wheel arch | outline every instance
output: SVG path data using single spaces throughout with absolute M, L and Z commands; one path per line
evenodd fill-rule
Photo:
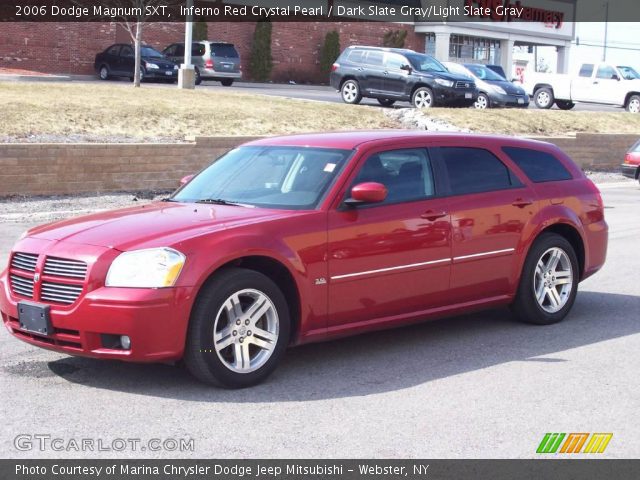
M 625 108 L 628 104 L 632 96 L 640 96 L 640 91 L 631 91 L 626 94 L 624 102 L 624 106 Z
M 427 88 L 433 92 L 433 87 L 427 83 L 425 82 L 417 82 L 412 88 L 410 94 L 410 98 L 412 98 L 415 91 L 419 89 L 420 88 Z
M 578 260 L 579 270 L 579 279 L 583 278 L 586 262 L 586 253 L 584 240 L 578 229 L 570 223 L 561 221 L 544 227 L 536 234 L 531 243 L 531 245 L 542 235 L 546 233 L 554 233 L 566 239 L 572 246 Z
M 547 88 L 554 92 L 554 89 L 552 85 L 551 84 L 543 83 L 537 83 L 539 84 L 535 84 L 533 90 L 534 97 L 538 90 L 539 90 L 543 88 Z
M 339 88 L 339 90 L 341 90 L 345 82 L 349 80 L 353 80 L 359 83 L 357 79 L 354 75 L 350 74 L 349 75 L 345 75 L 340 81 Z

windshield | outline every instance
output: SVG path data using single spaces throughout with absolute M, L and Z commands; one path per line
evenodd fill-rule
M 627 66 L 617 66 L 618 69 L 622 75 L 622 77 L 626 80 L 630 80 L 639 79 L 640 75 L 636 70 L 631 67 Z
M 352 151 L 321 148 L 300 147 L 248 146 L 235 149 L 220 158 L 198 175 L 175 194 L 170 200 L 182 202 L 205 202 L 209 201 L 234 203 L 250 206 L 281 209 L 314 209 L 351 154 Z
M 504 78 L 485 66 L 476 64 L 465 64 L 465 66 L 473 75 L 481 80 L 496 81 L 505 81 L 505 78 Z
M 141 50 L 141 57 L 160 58 L 164 58 L 164 55 L 156 50 L 150 47 L 142 47 Z
M 406 56 L 409 60 L 413 68 L 418 71 L 425 72 L 440 72 L 444 73 L 448 71 L 444 66 L 434 58 L 428 55 L 420 54 L 412 53 L 414 54 L 406 54 Z

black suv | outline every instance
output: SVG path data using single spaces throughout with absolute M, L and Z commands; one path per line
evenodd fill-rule
M 343 101 L 352 104 L 358 104 L 363 97 L 376 98 L 381 105 L 390 106 L 396 101 L 410 101 L 416 108 L 428 108 L 434 106 L 454 106 L 467 107 L 473 105 L 477 98 L 478 91 L 473 81 L 466 77 L 449 73 L 445 67 L 433 57 L 406 49 L 354 46 L 346 48 L 333 66 L 330 78 L 331 86 L 340 91 Z

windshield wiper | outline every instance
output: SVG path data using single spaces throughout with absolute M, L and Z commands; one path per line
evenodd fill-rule
M 223 205 L 230 206 L 241 206 L 246 207 L 249 205 L 246 205 L 239 203 L 234 202 L 223 199 L 216 199 L 206 198 L 197 201 L 194 203 L 207 204 Z

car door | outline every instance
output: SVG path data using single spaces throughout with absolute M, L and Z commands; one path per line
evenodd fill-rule
M 173 44 L 163 50 L 162 53 L 170 60 L 175 63 L 177 63 L 176 55 L 177 45 Z
M 598 66 L 593 83 L 593 101 L 599 103 L 623 105 L 626 94 L 626 89 L 621 85 L 618 73 L 611 65 L 602 64 Z
M 104 63 L 106 63 L 109 70 L 110 74 L 118 74 L 118 68 L 119 52 L 122 46 L 117 44 L 108 48 L 105 52 L 104 59 Z
M 383 90 L 392 97 L 399 97 L 404 95 L 407 89 L 409 70 L 406 68 L 410 66 L 409 61 L 403 56 L 399 54 L 391 52 L 387 52 L 385 56 L 385 60 L 384 64 L 385 68 L 383 72 Z
M 364 58 L 364 64 L 359 71 L 360 83 L 361 89 L 365 92 L 373 94 L 381 94 L 384 90 L 385 72 L 384 63 L 384 52 L 376 50 L 368 50 Z
M 523 233 L 537 210 L 534 192 L 519 179 L 499 157 L 503 153 L 492 151 L 489 146 L 468 147 L 464 146 L 441 146 L 431 150 L 433 156 L 437 158 L 445 175 L 452 232 L 452 245 L 451 294 L 457 303 L 471 302 L 503 296 L 513 291 L 515 255 L 521 253 Z
M 119 57 L 119 71 L 122 75 L 126 75 L 133 76 L 134 71 L 135 67 L 135 57 L 133 47 L 129 45 L 123 45 Z
M 338 330 L 344 325 L 362 322 L 393 320 L 393 316 L 417 312 L 444 305 L 449 284 L 451 239 L 450 222 L 445 199 L 439 197 L 432 162 L 425 148 L 405 148 L 367 153 L 345 187 L 345 196 L 349 196 L 352 187 L 362 182 L 376 182 L 384 184 L 388 190 L 388 196 L 384 202 L 347 208 L 342 204 L 329 212 L 328 226 L 329 318 L 328 323 L 329 331 Z

